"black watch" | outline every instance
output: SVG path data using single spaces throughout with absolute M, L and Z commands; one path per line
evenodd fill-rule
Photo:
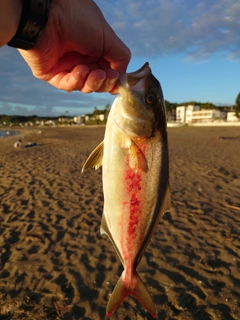
M 16 33 L 12 39 L 8 43 L 9 46 L 26 50 L 30 49 L 34 47 L 39 36 L 45 27 L 48 19 L 49 9 L 50 3 L 53 1 L 49 0 L 22 0 L 22 10 L 19 27 Z

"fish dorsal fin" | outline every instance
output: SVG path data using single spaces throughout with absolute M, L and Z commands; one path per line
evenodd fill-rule
M 137 172 L 140 170 L 146 172 L 148 171 L 148 167 L 147 160 L 143 152 L 137 144 L 131 139 L 130 139 L 126 141 L 122 148 L 124 157 L 126 162 L 127 162 L 131 169 Z
M 102 141 L 92 152 L 89 156 L 82 168 L 81 172 L 83 172 L 89 169 L 94 168 L 96 171 L 101 165 L 102 167 L 102 162 L 104 146 L 104 141 Z

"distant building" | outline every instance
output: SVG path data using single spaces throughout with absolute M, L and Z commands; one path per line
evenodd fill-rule
M 107 120 L 107 115 L 105 114 L 93 114 L 90 118 L 90 120 L 97 120 L 102 121 Z
M 194 105 L 190 105 L 186 106 L 180 106 L 176 108 L 176 118 L 177 122 L 182 123 L 186 123 L 188 124 L 195 123 L 212 122 L 217 119 L 222 120 L 226 118 L 226 113 L 218 110 L 216 109 L 208 110 L 210 109 L 204 109 L 200 110 L 200 106 Z
M 189 105 L 187 106 L 178 106 L 176 109 L 176 121 L 180 123 L 191 123 L 192 121 L 192 115 L 193 111 L 197 111 L 200 110 L 200 107 L 196 105 Z
M 226 113 L 215 109 L 211 110 L 203 109 L 204 110 L 194 111 L 192 113 L 192 119 L 191 123 L 199 123 L 208 122 L 212 122 L 218 119 L 221 120 L 225 119 L 226 117 Z
M 85 124 L 86 120 L 86 119 L 85 115 L 80 115 L 82 116 L 77 116 L 73 117 L 73 119 L 74 123 L 79 124 Z
M 185 123 L 186 121 L 186 106 L 178 106 L 176 109 L 176 121 L 180 123 Z
M 193 115 L 195 112 L 199 112 L 200 110 L 200 106 L 196 105 L 188 105 L 186 108 L 186 121 L 184 122 L 188 123 L 192 123 L 193 121 L 192 122 Z
M 100 114 L 96 116 L 98 120 L 103 121 L 106 119 L 106 118 L 105 114 Z
M 235 112 L 228 112 L 227 115 L 227 121 L 230 122 L 235 122 L 239 121 L 239 118 L 237 117 Z
M 60 117 L 59 119 L 58 117 L 58 122 L 68 122 L 69 119 L 64 117 Z
M 53 120 L 46 120 L 44 123 L 44 125 L 51 126 L 55 126 L 55 121 Z

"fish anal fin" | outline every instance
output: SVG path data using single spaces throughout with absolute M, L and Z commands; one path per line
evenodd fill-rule
M 127 162 L 131 169 L 137 172 L 140 170 L 146 172 L 148 171 L 148 167 L 147 160 L 143 152 L 137 144 L 131 139 L 127 141 L 127 142 L 122 148 L 124 157 L 126 162 Z
M 134 286 L 127 287 L 124 282 L 124 275 L 125 271 L 124 270 L 116 285 L 108 302 L 106 312 L 107 316 L 110 316 L 114 311 L 124 300 L 128 295 L 131 295 L 137 299 L 143 306 L 153 317 L 154 318 L 156 318 L 156 309 L 153 301 L 147 289 L 137 272 L 134 273 L 134 276 L 132 280 L 132 283 L 134 283 Z
M 169 184 L 168 184 L 165 195 L 162 206 L 162 211 L 165 212 L 170 211 L 171 205 L 171 193 Z
M 82 168 L 81 172 L 83 172 L 89 169 L 94 168 L 96 171 L 101 165 L 102 167 L 102 162 L 104 147 L 104 141 L 102 141 L 92 152 L 89 156 Z
M 100 231 L 101 235 L 104 234 L 106 234 L 110 239 L 112 241 L 111 237 L 111 233 L 108 226 L 105 216 L 105 214 L 103 213 L 101 222 Z
M 112 243 L 113 246 L 116 252 L 117 253 L 122 264 L 124 264 L 123 259 L 123 257 L 122 257 L 120 252 L 111 234 L 111 230 L 110 232 L 106 219 L 105 215 L 103 212 L 102 218 L 100 230 L 101 235 L 104 234 L 106 234 Z

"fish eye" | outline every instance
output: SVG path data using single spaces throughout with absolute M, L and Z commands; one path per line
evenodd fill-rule
M 151 93 L 149 94 L 145 97 L 146 103 L 151 105 L 152 104 L 156 101 L 156 96 L 153 94 Z

